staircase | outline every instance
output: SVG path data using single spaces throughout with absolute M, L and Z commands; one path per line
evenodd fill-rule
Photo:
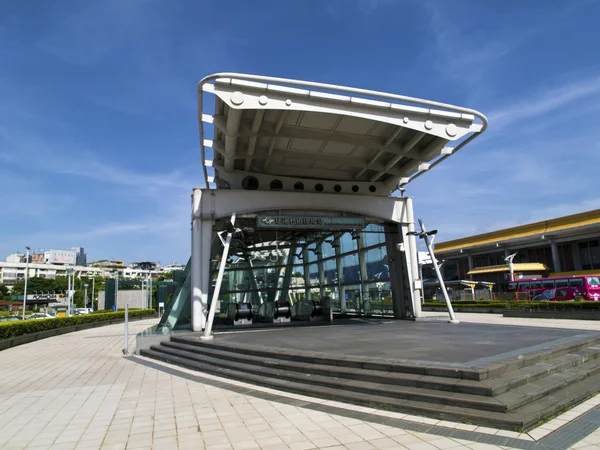
M 411 414 L 513 430 L 527 430 L 600 392 L 600 338 L 595 337 L 548 349 L 526 357 L 514 359 L 512 363 L 491 365 L 485 369 L 438 365 L 434 367 L 418 364 L 361 361 L 355 358 L 290 353 L 283 350 L 201 341 L 195 336 L 176 336 L 140 353 L 144 356 L 196 370 L 267 387 L 305 395 Z

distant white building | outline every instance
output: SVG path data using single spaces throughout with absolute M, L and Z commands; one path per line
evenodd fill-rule
M 165 266 L 162 266 L 161 269 L 162 272 L 170 272 L 178 270 L 182 271 L 186 269 L 185 268 L 186 266 L 182 264 L 174 264 L 176 263 Z
M 76 277 L 81 276 L 106 276 L 105 269 L 82 266 L 70 266 L 53 264 L 39 263 L 28 263 L 28 277 L 40 277 L 53 279 L 57 277 L 63 277 L 67 275 L 67 270 L 72 270 Z M 23 262 L 0 262 L 0 282 L 10 289 L 17 281 L 24 280 L 27 263 Z
M 11 263 L 16 263 L 25 262 L 25 258 L 26 256 L 25 254 L 15 253 L 17 254 L 12 254 L 8 256 L 7 255 L 6 262 Z
M 74 265 L 82 266 L 86 266 L 86 255 L 82 247 L 74 247 L 70 250 L 62 249 L 51 249 L 45 252 L 44 253 L 44 262 L 50 264 Z

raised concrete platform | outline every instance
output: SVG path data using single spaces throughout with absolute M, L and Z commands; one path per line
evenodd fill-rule
M 212 342 L 201 342 L 197 334 L 173 336 L 169 341 L 142 351 L 143 355 L 206 372 L 216 373 L 231 378 L 318 397 L 446 419 L 517 430 L 528 429 L 588 398 L 600 390 L 600 333 L 593 331 L 464 323 L 458 326 L 441 322 L 402 322 L 372 319 L 353 319 L 330 326 L 268 329 L 220 332 Z

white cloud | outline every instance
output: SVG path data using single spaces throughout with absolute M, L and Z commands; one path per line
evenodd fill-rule
M 528 119 L 536 119 L 542 116 L 560 109 L 580 100 L 586 100 L 590 97 L 600 95 L 600 76 L 595 76 L 590 78 L 579 80 L 569 81 L 559 86 L 548 88 L 525 100 L 521 100 L 501 109 L 491 111 L 488 115 L 490 126 L 497 130 L 504 128 L 514 123 Z

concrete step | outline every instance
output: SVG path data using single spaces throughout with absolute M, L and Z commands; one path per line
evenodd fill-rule
M 189 341 L 178 339 L 170 341 L 165 341 L 161 345 L 174 348 L 178 348 L 215 358 L 220 358 L 241 363 L 250 364 L 260 367 L 266 367 L 311 374 L 361 381 L 412 387 L 486 396 L 492 396 L 492 389 L 481 382 L 481 381 L 424 375 L 411 373 L 393 372 L 369 369 L 303 362 L 273 358 L 262 357 L 227 351 L 217 348 L 200 344 L 184 343 Z
M 164 345 L 152 346 L 151 350 L 219 367 L 247 373 L 285 380 L 294 383 L 305 383 L 379 396 L 386 396 L 403 399 L 482 410 L 502 412 L 506 411 L 506 406 L 495 399 L 490 397 L 459 393 L 452 393 L 438 390 L 379 383 L 371 380 L 367 381 L 342 378 L 324 375 L 319 375 L 309 372 L 290 371 L 280 367 L 268 367 L 229 360 L 226 353 L 215 357 L 192 351 L 195 347 L 179 343 L 170 343 L 176 345 Z
M 462 365 L 414 362 L 383 361 L 379 359 L 371 359 L 367 357 L 356 357 L 342 356 L 334 357 L 316 352 L 290 351 L 286 349 L 270 348 L 237 344 L 201 341 L 197 337 L 185 336 L 172 336 L 170 341 L 211 348 L 229 352 L 258 357 L 307 363 L 343 367 L 349 367 L 387 372 L 395 372 L 461 379 L 480 380 L 482 372 L 487 372 L 481 370 L 469 368 Z
M 537 426 L 541 423 L 558 415 L 600 393 L 600 374 L 595 374 L 573 384 L 566 389 L 562 389 L 538 399 L 537 400 L 512 411 L 508 414 L 514 417 L 522 418 L 523 422 L 523 429 L 528 430 Z
M 595 346 L 578 350 L 578 351 L 542 361 L 495 377 L 484 380 L 484 384 L 489 387 L 491 396 L 496 396 L 509 391 L 539 380 L 551 375 L 591 361 L 600 357 L 600 346 Z
M 528 352 L 512 356 L 494 364 L 480 379 L 489 379 L 499 377 L 517 370 L 532 366 L 539 363 L 550 361 L 565 355 L 576 353 L 589 348 L 600 346 L 600 339 L 596 336 L 582 336 L 577 339 L 570 340 L 568 343 L 560 343 L 545 349 L 532 350 Z
M 313 384 L 309 382 L 292 382 L 280 378 L 255 374 L 218 366 L 208 363 L 153 349 L 142 350 L 141 355 L 202 372 L 214 374 L 227 378 L 314 397 L 340 401 L 364 406 L 425 416 L 440 419 L 468 422 L 479 425 L 492 426 L 512 430 L 522 430 L 524 424 L 521 420 L 506 413 L 453 406 L 399 398 L 330 387 Z
M 512 411 L 561 390 L 569 391 L 571 386 L 590 377 L 600 374 L 600 360 L 595 359 L 565 370 L 547 376 L 539 380 L 527 384 L 494 397 L 507 406 L 507 411 Z

